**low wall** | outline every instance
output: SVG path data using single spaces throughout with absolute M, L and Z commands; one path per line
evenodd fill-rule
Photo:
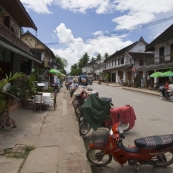
M 16 100 L 17 99 L 11 99 L 10 104 L 10 108 L 9 113 L 11 113 L 16 110 L 20 108 L 21 106 L 21 102 Z

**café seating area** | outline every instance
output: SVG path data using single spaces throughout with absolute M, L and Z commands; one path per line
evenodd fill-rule
M 44 110 L 47 110 L 53 108 L 53 110 L 56 110 L 56 101 L 57 93 L 55 92 L 47 92 L 43 90 L 43 91 L 38 92 L 34 94 L 30 98 L 26 99 L 25 106 L 26 109 L 30 103 L 31 104 L 33 108 L 33 113 L 37 111 L 37 112 L 40 111 L 40 112 Z M 44 83 L 37 83 L 37 86 L 42 87 L 44 87 Z

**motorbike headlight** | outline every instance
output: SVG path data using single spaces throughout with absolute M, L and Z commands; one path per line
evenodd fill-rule
M 119 134 L 123 134 L 123 129 L 122 131 L 121 127 L 118 127 Z
M 112 128 L 109 133 L 112 137 L 113 133 Z

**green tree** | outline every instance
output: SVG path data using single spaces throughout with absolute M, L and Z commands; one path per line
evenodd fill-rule
M 96 60 L 101 60 L 101 54 L 99 52 L 96 57 Z
M 94 59 L 96 58 L 92 57 L 90 62 L 92 62 L 96 60 Z
M 60 69 L 59 69 L 62 73 L 66 74 L 65 67 L 67 67 L 68 63 L 66 59 L 59 57 L 61 56 L 56 55 L 56 59 L 55 60 L 57 64 L 62 68 Z
M 82 69 L 84 67 L 88 64 L 89 58 L 88 53 L 84 53 L 84 54 L 79 61 L 78 66 L 78 67 Z
M 79 69 L 77 64 L 73 64 L 75 65 L 71 66 L 71 70 L 70 75 L 75 76 L 77 76 L 81 74 L 82 72 L 81 68 L 80 67 Z
M 105 60 L 106 59 L 109 57 L 108 53 L 105 53 L 104 56 Z

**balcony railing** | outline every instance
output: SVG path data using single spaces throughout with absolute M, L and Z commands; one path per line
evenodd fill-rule
M 159 64 L 167 62 L 172 62 L 173 60 L 173 54 L 169 55 L 171 54 L 169 54 L 164 56 L 153 58 L 147 59 L 146 64 L 147 65 L 155 64 Z
M 26 44 L 19 38 L 8 28 L 0 22 L 0 35 L 7 39 L 11 42 L 25 51 L 29 53 L 30 53 L 30 49 L 28 45 Z

